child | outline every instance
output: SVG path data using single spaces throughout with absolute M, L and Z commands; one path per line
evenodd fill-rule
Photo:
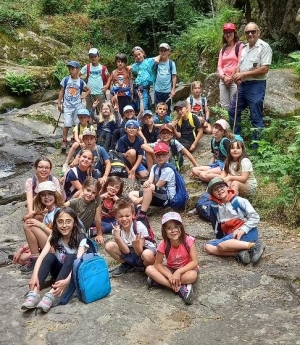
M 136 173 L 141 179 L 148 178 L 148 172 L 146 168 L 142 163 L 144 153 L 143 149 L 144 145 L 144 140 L 138 136 L 139 126 L 138 122 L 135 120 L 128 120 L 125 125 L 126 135 L 122 136 L 119 140 L 117 147 L 117 151 L 122 153 L 123 155 L 128 161 L 132 167 L 128 172 L 128 178 L 135 179 Z
M 133 92 L 132 87 L 132 74 L 130 70 L 126 67 L 127 61 L 127 57 L 124 53 L 120 53 L 115 56 L 115 61 L 117 69 L 112 72 L 111 77 L 111 93 L 117 101 L 119 112 L 122 118 L 124 117 L 123 111 L 124 107 L 131 104 L 131 100 Z
M 70 61 L 67 65 L 69 70 L 70 76 L 64 77 L 60 83 L 61 87 L 58 98 L 58 109 L 60 113 L 64 112 L 63 142 L 62 140 L 61 148 L 64 152 L 67 147 L 67 139 L 69 128 L 73 126 L 78 123 L 77 114 L 78 110 L 82 108 L 81 100 L 86 97 L 90 93 L 90 89 L 83 80 L 82 81 L 79 77 L 80 64 L 76 61 Z M 81 95 L 83 91 L 85 94 Z
M 148 276 L 147 283 L 149 287 L 151 287 L 159 284 L 167 287 L 179 294 L 186 304 L 191 305 L 193 302 L 193 288 L 192 284 L 197 280 L 199 270 L 198 263 L 198 256 L 195 244 L 195 238 L 186 234 L 181 217 L 177 212 L 168 212 L 162 216 L 162 230 L 161 230 L 163 239 L 158 246 L 157 253 L 154 265 L 151 265 L 146 268 L 146 273 Z M 166 258 L 166 262 L 164 265 L 163 263 L 164 256 Z
M 176 192 L 175 179 L 175 174 L 173 170 L 169 167 L 162 167 L 166 163 L 168 162 L 170 158 L 169 147 L 164 143 L 157 143 L 154 148 L 154 153 L 157 164 L 151 168 L 149 179 L 144 182 L 142 191 L 131 191 L 129 194 L 130 199 L 134 202 L 135 206 L 139 208 L 140 206 L 140 213 L 145 215 L 150 205 L 162 207 L 167 206 L 174 196 Z M 159 177 L 160 166 L 161 168 L 161 172 Z
M 82 187 L 83 191 L 79 198 L 72 199 L 68 201 L 64 204 L 65 207 L 69 207 L 73 209 L 83 224 L 86 232 L 91 228 L 94 222 L 97 232 L 97 234 L 94 240 L 100 244 L 104 244 L 104 239 L 102 234 L 101 225 L 101 198 L 98 196 L 101 189 L 101 185 L 99 181 L 89 176 L 83 183 Z
M 38 189 L 38 193 L 34 200 L 34 209 L 39 210 L 43 210 L 44 214 L 44 218 L 42 222 L 34 218 L 27 218 L 24 223 L 24 230 L 28 245 L 31 255 L 27 264 L 19 269 L 23 275 L 24 274 L 31 273 L 39 256 L 40 250 L 42 250 L 44 247 L 48 238 L 52 231 L 52 227 L 54 215 L 56 208 L 63 206 L 63 200 L 61 196 L 58 192 L 56 187 L 52 181 L 46 181 L 40 183 Z
M 48 312 L 52 305 L 56 296 L 61 296 L 70 281 L 74 260 L 85 252 L 86 244 L 86 240 L 83 236 L 78 218 L 73 210 L 69 208 L 61 208 L 56 213 L 54 217 L 53 227 L 53 231 L 37 261 L 29 284 L 30 290 L 27 295 L 26 299 L 21 308 L 25 310 L 36 308 L 44 312 Z M 46 293 L 42 299 L 40 299 L 40 290 L 50 272 L 55 282 L 50 290 Z
M 89 123 L 90 116 L 90 112 L 86 109 L 83 108 L 79 109 L 77 115 L 79 122 L 76 126 L 74 126 L 73 132 L 74 140 L 75 140 L 70 149 L 67 157 L 62 169 L 63 174 L 65 174 L 68 169 L 70 161 L 75 154 L 76 152 L 79 148 L 83 148 L 85 147 L 82 136 L 84 131 L 86 128 L 90 128 L 91 130 L 95 130 L 93 126 Z
M 225 161 L 227 154 L 228 148 L 230 143 L 230 139 L 232 139 L 232 135 L 228 131 L 229 125 L 226 120 L 222 119 L 216 121 L 213 127 L 213 137 L 211 140 L 211 151 L 213 154 L 210 164 L 207 166 L 194 167 L 189 177 L 199 179 L 202 181 L 207 182 L 220 175 L 224 167 Z
M 253 169 L 251 161 L 247 157 L 245 150 L 244 142 L 237 140 L 233 140 L 229 145 L 228 150 L 228 154 L 225 163 L 224 169 L 220 175 L 230 188 L 234 191 L 236 195 L 240 195 L 246 197 L 250 195 L 255 193 L 257 186 L 257 182 L 255 177 L 253 173 Z
M 87 84 L 91 90 L 89 97 L 87 97 L 86 102 L 86 107 L 89 111 L 92 109 L 92 105 L 95 100 L 99 101 L 96 112 L 99 113 L 101 104 L 105 102 L 106 96 L 105 91 L 109 89 L 110 81 L 110 76 L 106 66 L 99 64 L 100 56 L 100 52 L 95 48 L 91 48 L 88 53 L 89 57 L 90 63 L 84 66 L 81 70 L 79 76 L 84 75 L 86 76 Z
M 170 46 L 166 43 L 162 43 L 159 47 L 159 51 L 158 64 L 155 65 L 156 71 L 156 76 L 154 88 L 155 92 L 155 104 L 158 104 L 162 102 L 167 102 L 168 111 L 170 114 L 171 108 L 171 99 L 175 94 L 177 75 L 175 62 L 169 59 L 170 53 Z
M 167 103 L 161 102 L 156 105 L 156 113 L 154 118 L 154 122 L 156 126 L 156 127 L 160 127 L 164 124 L 170 123 L 172 122 L 172 118 L 168 115 L 168 107 Z
M 248 200 L 235 195 L 233 191 L 229 189 L 227 184 L 221 177 L 216 177 L 209 182 L 207 192 L 211 195 L 211 199 L 215 202 L 211 207 L 211 223 L 217 239 L 208 242 L 205 246 L 205 251 L 209 254 L 223 256 L 236 256 L 238 260 L 245 264 L 253 263 L 254 265 L 258 263 L 265 249 L 265 244 L 258 241 L 258 231 L 257 226 L 260 218 Z
M 202 89 L 201 82 L 199 81 L 194 81 L 191 85 L 191 94 L 192 95 L 187 98 L 188 110 L 193 114 L 197 115 L 201 123 L 204 133 L 208 134 L 212 134 L 212 129 L 210 124 L 209 123 L 209 109 L 207 103 L 207 98 L 203 95 L 202 94 Z
M 151 110 L 144 110 L 142 114 L 142 125 L 141 130 L 148 144 L 149 143 L 154 143 L 157 141 L 159 134 L 159 130 L 154 124 L 154 118 L 153 114 Z
M 173 107 L 177 114 L 177 119 L 173 122 L 174 128 L 173 132 L 176 139 L 187 149 L 192 153 L 196 148 L 198 143 L 202 137 L 203 131 L 201 124 L 197 116 L 189 112 L 188 105 L 186 101 L 180 101 Z
M 107 253 L 121 264 L 116 269 L 112 271 L 112 276 L 119 276 L 131 271 L 136 267 L 146 267 L 153 264 L 155 260 L 156 251 L 155 244 L 148 239 L 148 231 L 144 224 L 140 221 L 136 221 L 136 233 L 134 230 L 134 204 L 129 200 L 121 197 L 115 204 L 113 209 L 117 224 L 113 225 L 113 229 L 112 233 L 115 241 L 111 241 L 106 244 L 105 249 Z
M 114 216 L 113 209 L 115 202 L 122 196 L 123 188 L 123 183 L 122 179 L 116 176 L 109 176 L 101 191 L 101 225 L 103 233 L 111 233 L 116 221 Z

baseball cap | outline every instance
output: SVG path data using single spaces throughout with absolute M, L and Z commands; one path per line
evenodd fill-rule
M 159 47 L 160 48 L 164 48 L 168 50 L 171 50 L 169 44 L 165 43 L 161 43 Z
M 38 187 L 38 193 L 40 193 L 44 191 L 56 192 L 57 190 L 57 189 L 53 182 L 51 181 L 44 181 L 46 182 L 41 182 Z
M 215 124 L 219 124 L 225 131 L 229 126 L 229 125 L 227 121 L 223 119 L 220 119 L 216 121 Z
M 79 109 L 77 113 L 77 116 L 86 116 L 90 117 L 90 114 L 88 110 L 84 108 L 80 109 Z
M 146 110 L 142 112 L 142 117 L 146 116 L 144 115 L 149 115 L 153 116 L 153 114 L 151 110 Z
M 83 133 L 82 136 L 92 136 L 96 137 L 96 132 L 90 128 L 86 128 Z
M 162 218 L 162 225 L 171 220 L 174 220 L 179 222 L 182 223 L 182 219 L 179 213 L 175 212 L 169 212 L 165 214 L 164 214 Z
M 80 69 L 80 65 L 79 62 L 75 61 L 69 61 L 67 64 L 67 66 L 76 67 L 74 68 Z
M 234 31 L 236 31 L 236 26 L 232 23 L 225 23 L 222 28 L 223 31 L 229 30 Z
M 160 143 L 156 143 L 154 147 L 154 154 L 159 153 L 169 153 L 170 150 L 168 145 L 164 143 L 158 142 Z
M 164 124 L 164 125 L 160 127 L 160 132 L 163 132 L 161 131 L 166 130 L 173 133 L 173 131 L 168 124 Z
M 93 48 L 92 47 L 89 51 L 88 55 L 95 55 L 99 56 L 100 54 L 101 53 L 97 50 L 99 49 Z
M 139 128 L 139 126 L 138 121 L 134 120 L 128 120 L 125 125 L 125 128 L 131 127 L 131 126 L 135 128 Z
M 226 184 L 224 185 L 228 186 L 226 182 L 221 178 L 220 177 L 216 177 L 212 179 L 209 183 L 207 189 L 207 191 L 210 195 L 212 192 L 213 188 L 217 185 L 222 184 Z
M 129 110 L 132 111 L 134 111 L 134 108 L 130 105 L 126 105 L 123 109 L 123 113 Z
M 185 101 L 179 101 L 175 104 L 174 109 L 175 111 L 176 109 L 177 108 L 182 108 L 187 106 L 187 102 Z

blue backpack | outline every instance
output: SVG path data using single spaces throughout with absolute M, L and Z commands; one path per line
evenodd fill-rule
M 189 198 L 189 195 L 186 189 L 185 181 L 184 180 L 182 176 L 176 169 L 174 166 L 168 163 L 164 163 L 159 169 L 158 177 L 159 176 L 160 177 L 162 168 L 167 167 L 171 168 L 174 172 L 175 176 L 175 179 L 176 193 L 173 198 L 169 203 L 168 206 L 169 206 L 174 209 L 179 209 L 184 207 Z M 158 168 L 157 164 L 154 169 L 154 171 Z
M 196 206 L 196 210 L 199 216 L 199 217 L 208 222 L 212 221 L 211 220 L 210 218 L 211 206 L 214 202 L 211 200 L 210 199 L 210 194 L 206 192 L 201 195 L 200 196 L 197 202 Z

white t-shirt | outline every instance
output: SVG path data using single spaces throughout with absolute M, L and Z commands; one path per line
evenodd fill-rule
M 151 169 L 150 174 L 150 178 L 154 180 L 153 181 L 157 182 L 158 180 L 167 182 L 166 183 L 163 187 L 160 188 L 167 190 L 168 200 L 172 200 L 176 193 L 175 174 L 171 167 L 165 167 L 161 169 L 161 172 L 159 177 L 159 172 L 160 168 L 158 166 L 154 165 Z
M 253 167 L 251 161 L 247 158 L 243 158 L 241 162 L 241 171 L 235 171 L 237 164 L 238 163 L 232 162 L 229 167 L 229 171 L 230 175 L 235 176 L 242 176 L 240 175 L 244 172 L 249 172 L 249 174 L 247 182 L 248 183 L 250 187 L 255 188 L 257 187 L 257 181 L 254 175 L 253 171 Z

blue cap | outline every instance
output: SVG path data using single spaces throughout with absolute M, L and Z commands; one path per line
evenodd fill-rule
M 142 112 L 142 117 L 144 117 L 146 115 L 154 116 L 151 110 L 146 110 Z
M 80 65 L 79 62 L 75 61 L 71 61 L 67 63 L 67 67 L 68 66 L 74 67 L 80 69 Z
M 125 128 L 130 127 L 131 127 L 131 126 L 135 128 L 139 128 L 139 125 L 137 121 L 135 120 L 128 120 L 125 125 Z
M 79 109 L 77 113 L 77 116 L 86 116 L 90 117 L 90 114 L 88 110 L 84 108 L 80 109 Z

